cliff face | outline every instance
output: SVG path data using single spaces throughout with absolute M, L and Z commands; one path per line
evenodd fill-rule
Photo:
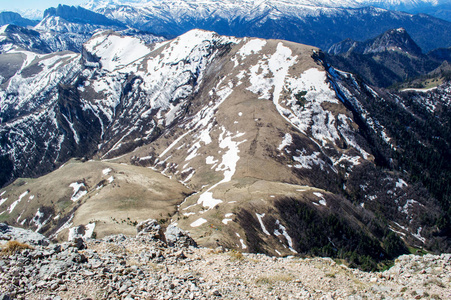
M 3 11 L 5 12 L 0 12 L 0 26 L 6 25 L 8 24 L 26 27 L 31 26 L 35 26 L 38 22 L 38 21 L 26 19 L 21 16 L 20 14 L 13 12 Z
M 54 7 L 46 9 L 44 13 L 44 19 L 52 17 L 59 17 L 73 23 L 87 24 L 94 25 L 112 26 L 125 27 L 121 22 L 109 19 L 103 15 L 94 12 L 83 8 L 79 6 L 69 6 L 60 4 L 55 9 Z

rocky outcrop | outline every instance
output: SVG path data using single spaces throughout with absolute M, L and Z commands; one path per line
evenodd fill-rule
M 10 226 L 4 223 L 0 223 L 0 245 L 4 241 L 16 240 L 22 243 L 33 245 L 49 245 L 49 240 L 43 235 L 39 233 L 24 229 Z
M 187 232 L 181 229 L 174 224 L 170 224 L 166 229 L 163 235 L 163 229 L 160 225 L 157 220 L 153 219 L 149 219 L 140 223 L 136 226 L 137 230 L 137 236 L 146 236 L 150 238 L 157 239 L 167 243 L 168 246 L 173 247 L 180 247 L 197 246 L 196 242 L 191 238 Z
M 176 246 L 174 245 L 186 247 L 189 246 L 196 246 L 196 242 L 188 235 L 188 233 L 176 226 L 171 224 L 167 228 L 164 234 L 165 236 L 166 241 L 169 246 Z
M 149 235 L 154 238 L 159 239 L 160 239 L 161 235 L 161 227 L 155 219 L 150 219 L 139 223 L 136 227 L 138 235 L 142 235 L 146 234 Z

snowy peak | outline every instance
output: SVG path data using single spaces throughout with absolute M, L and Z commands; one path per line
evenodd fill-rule
M 390 30 L 370 41 L 367 41 L 365 47 L 364 54 L 371 53 L 375 53 L 385 51 L 397 51 L 407 53 L 415 56 L 419 56 L 423 53 L 420 48 L 412 39 L 404 28 L 399 28 L 397 29 Z
M 329 48 L 328 52 L 335 55 L 339 54 L 348 53 L 370 54 L 388 51 L 394 51 L 411 55 L 418 57 L 422 55 L 422 52 L 420 48 L 412 39 L 404 28 L 395 29 L 389 30 L 375 38 L 367 40 L 363 42 L 359 42 L 348 39 L 336 44 Z
M 57 6 L 59 7 L 47 9 L 44 18 L 34 29 L 40 32 L 41 38 L 49 47 L 53 51 L 59 51 L 68 50 L 80 53 L 82 50 L 82 44 L 91 38 L 94 33 L 109 30 L 120 31 L 121 35 L 128 36 L 133 36 L 140 39 L 145 43 L 149 44 L 164 40 L 165 38 L 153 35 L 147 32 L 134 29 L 126 26 L 120 22 L 115 20 L 111 20 L 102 15 L 85 9 L 81 7 L 68 6 L 64 5 Z

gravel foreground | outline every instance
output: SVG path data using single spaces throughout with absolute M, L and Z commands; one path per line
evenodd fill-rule
M 305 258 L 291 257 L 279 258 L 258 254 L 243 254 L 218 248 L 214 250 L 192 246 L 194 242 L 179 229 L 170 238 L 167 233 L 163 243 L 158 230 L 142 230 L 135 238 L 121 235 L 110 236 L 99 240 L 92 239 L 85 241 L 76 238 L 75 242 L 32 247 L 34 249 L 23 249 L 13 254 L 5 254 L 0 257 L 0 299 L 211 299 L 451 299 L 451 254 L 415 256 L 405 255 L 398 258 L 392 268 L 383 272 L 370 273 L 340 265 L 329 258 Z

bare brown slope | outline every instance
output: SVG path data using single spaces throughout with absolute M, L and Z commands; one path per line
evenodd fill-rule
M 175 181 L 169 179 L 150 169 L 109 162 L 82 162 L 72 160 L 58 170 L 37 179 L 19 179 L 4 189 L 3 199 L 8 199 L 0 208 L 3 213 L 0 217 L 2 221 L 6 220 L 11 224 L 25 226 L 33 228 L 40 232 L 61 240 L 67 239 L 67 228 L 92 223 L 96 224 L 95 231 L 98 237 L 116 233 L 135 234 L 135 223 L 151 218 L 167 220 L 169 215 L 175 212 L 177 204 L 183 201 L 184 197 L 191 191 Z M 11 211 L 11 205 L 20 198 L 20 200 Z

